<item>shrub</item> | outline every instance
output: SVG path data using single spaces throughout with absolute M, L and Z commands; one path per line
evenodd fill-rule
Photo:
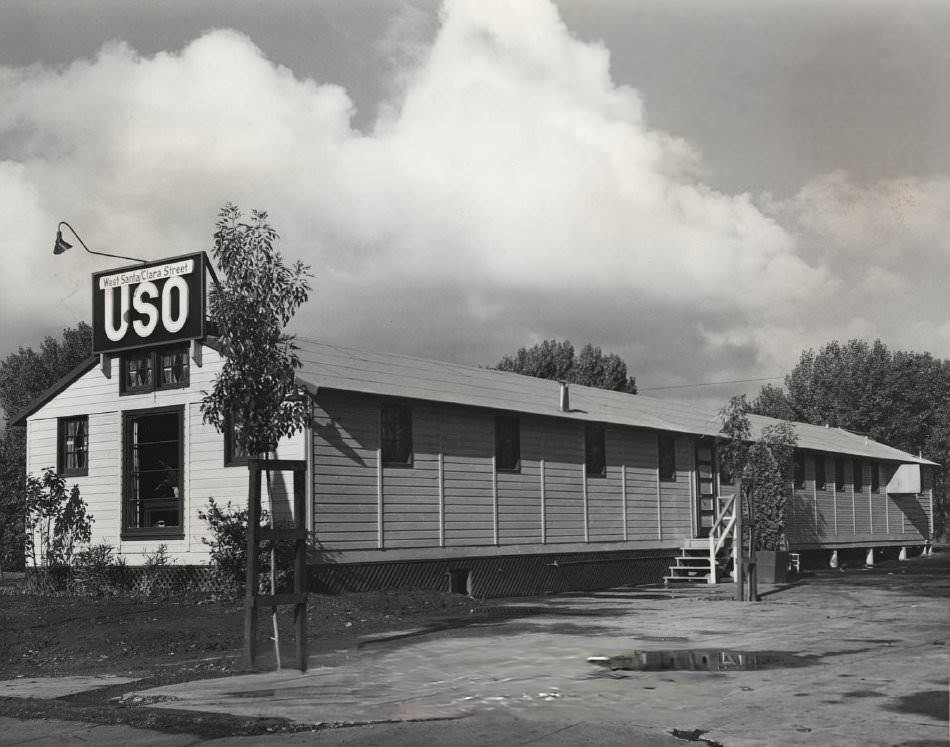
M 74 570 L 69 585 L 69 590 L 75 593 L 96 596 L 110 596 L 120 594 L 127 586 L 128 582 L 125 576 L 126 564 L 124 558 L 113 555 L 113 547 L 104 543 L 84 549 L 76 554 L 74 562 Z
M 32 561 L 34 568 L 42 564 L 53 567 L 71 565 L 78 547 L 90 541 L 94 517 L 86 513 L 86 507 L 77 484 L 67 491 L 64 479 L 51 468 L 47 468 L 39 479 L 32 474 L 26 477 L 25 504 L 27 517 L 25 542 L 27 555 Z
M 210 539 L 203 537 L 202 542 L 209 546 L 211 563 L 219 576 L 236 594 L 244 590 L 247 564 L 247 530 L 249 514 L 247 509 L 233 510 L 229 501 L 223 509 L 213 498 L 209 498 L 208 511 L 198 511 L 199 518 L 207 522 L 211 535 Z M 277 544 L 277 575 L 278 589 L 286 583 L 293 560 L 294 541 L 282 541 Z M 270 565 L 270 550 L 273 543 L 261 543 L 258 559 L 259 584 L 261 590 L 269 589 Z M 269 516 L 267 510 L 261 510 L 260 528 L 269 526 Z

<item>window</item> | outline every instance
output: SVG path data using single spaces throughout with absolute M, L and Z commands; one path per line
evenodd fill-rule
M 605 434 L 603 425 L 593 424 L 586 425 L 585 436 L 585 472 L 587 476 L 602 477 L 606 475 Z
M 183 448 L 183 407 L 126 412 L 124 416 L 125 478 L 123 521 L 123 537 L 183 537 L 183 485 L 182 480 Z
M 878 493 L 880 488 L 880 471 L 879 464 L 873 461 L 870 466 L 870 479 L 871 491 L 874 493 Z
M 410 406 L 404 403 L 382 403 L 381 408 L 381 448 L 383 464 L 396 465 L 411 465 L 413 456 L 412 445 L 412 422 Z
M 844 488 L 844 459 L 839 457 L 834 459 L 835 477 L 835 491 L 842 491 Z
M 796 451 L 793 458 L 793 476 L 795 489 L 800 489 L 804 488 L 805 480 L 805 465 L 804 452 Z
M 856 459 L 852 461 L 852 478 L 853 488 L 856 493 L 863 489 L 863 462 Z
M 123 354 L 120 359 L 120 393 L 125 394 L 147 393 L 157 390 L 187 387 L 189 380 L 188 345 L 177 345 L 172 347 L 129 351 Z
M 661 481 L 676 481 L 676 467 L 675 440 L 673 436 L 664 436 L 660 435 L 658 441 L 658 457 L 659 477 Z
M 247 465 L 248 459 L 248 455 L 246 451 L 238 442 L 236 437 L 241 426 L 235 422 L 233 416 L 229 415 L 225 417 L 224 426 L 224 449 L 225 455 L 224 467 Z
M 514 416 L 495 416 L 495 464 L 497 470 L 512 471 L 520 471 L 520 425 L 519 418 Z
M 720 462 L 719 469 L 719 481 L 721 485 L 734 485 L 734 478 L 732 474 L 725 463 Z
M 88 474 L 88 416 L 83 415 L 74 417 L 62 418 L 58 419 L 57 470 L 61 476 L 84 476 Z
M 815 457 L 815 486 L 816 490 L 824 490 L 826 486 L 826 462 L 824 454 L 817 454 Z

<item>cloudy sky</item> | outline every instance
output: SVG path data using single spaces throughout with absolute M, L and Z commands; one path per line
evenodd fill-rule
M 644 392 L 711 399 L 757 389 L 761 382 L 685 389 L 656 389 L 697 383 L 781 376 L 804 349 L 835 339 L 880 337 L 890 346 L 950 357 L 950 127 L 950 3 L 837 0 L 448 0 L 443 3 L 354 0 L 100 2 L 9 1 L 0 8 L 0 357 L 89 316 L 90 274 L 111 262 L 75 251 L 54 258 L 50 250 L 58 219 L 69 220 L 94 250 L 154 258 L 209 248 L 215 214 L 226 201 L 269 211 L 286 257 L 312 264 L 314 293 L 295 326 L 300 334 L 325 341 L 488 366 L 518 347 L 553 337 L 597 344 L 624 357 Z

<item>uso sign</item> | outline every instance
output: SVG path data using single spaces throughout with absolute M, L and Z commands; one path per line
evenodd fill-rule
M 208 265 L 205 253 L 197 253 L 93 274 L 93 353 L 97 354 L 200 338 L 205 335 L 205 279 Z

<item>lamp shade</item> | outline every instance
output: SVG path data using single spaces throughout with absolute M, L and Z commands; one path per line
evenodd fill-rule
M 53 252 L 54 255 L 58 255 L 63 253 L 72 247 L 72 245 L 64 240 L 61 229 L 58 229 L 54 245 Z

